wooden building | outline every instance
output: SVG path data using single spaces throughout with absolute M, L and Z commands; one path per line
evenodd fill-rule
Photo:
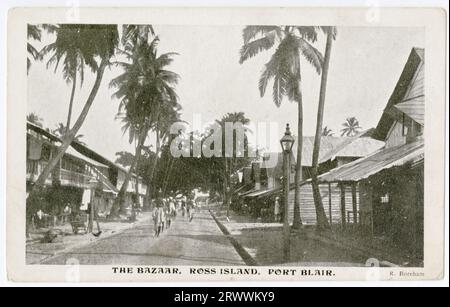
M 126 170 L 115 164 L 81 143 L 73 142 L 51 174 L 46 180 L 43 194 L 39 198 L 39 209 L 51 216 L 59 216 L 66 205 L 70 204 L 75 209 L 86 209 L 89 202 L 94 204 L 99 210 L 100 216 L 108 213 L 119 190 Z M 35 182 L 62 142 L 60 138 L 46 129 L 32 123 L 27 122 L 27 147 L 26 188 L 28 193 Z M 129 186 L 128 195 L 136 193 L 136 182 L 139 182 L 139 193 L 141 202 L 147 188 L 142 184 L 142 180 L 133 174 L 133 179 Z M 126 200 L 131 204 L 131 199 Z
M 417 258 L 423 258 L 423 226 L 424 208 L 423 204 L 424 194 L 423 182 L 424 160 L 424 142 L 423 137 L 425 104 L 424 87 L 424 49 L 413 48 L 397 83 L 377 126 L 374 136 L 386 142 L 385 147 L 373 154 L 339 167 L 321 175 L 319 179 L 323 186 L 337 185 L 342 191 L 340 200 L 341 214 L 341 220 L 344 227 L 349 207 L 355 214 L 354 222 L 374 236 L 394 244 Z M 330 199 L 331 204 L 337 204 L 339 199 Z M 323 195 L 325 205 L 327 194 Z
M 321 145 L 319 155 L 319 173 L 323 173 L 337 167 L 366 156 L 378 150 L 384 146 L 384 142 L 374 139 L 370 136 L 373 131 L 373 129 L 359 133 L 356 137 L 340 137 L 326 136 L 321 138 Z M 243 195 L 244 198 L 251 199 L 253 204 L 261 207 L 270 209 L 273 205 L 276 197 L 281 197 L 283 185 L 282 179 L 283 175 L 283 153 L 268 153 L 262 158 L 260 175 L 261 187 L 253 190 Z M 300 211 L 303 224 L 308 225 L 314 225 L 316 222 L 316 218 L 314 202 L 311 185 L 303 184 L 300 189 Z M 303 182 L 307 181 L 310 177 L 310 173 L 312 165 L 312 156 L 314 137 L 303 137 L 302 164 L 302 174 Z M 296 151 L 294 147 L 291 159 L 291 190 L 289 194 L 289 210 L 290 222 L 293 218 L 295 189 L 294 181 L 295 177 L 295 155 Z M 340 200 L 340 187 L 333 183 L 330 187 L 321 186 L 321 191 L 323 196 L 331 195 L 334 200 Z M 327 210 L 327 216 L 331 218 L 333 223 L 340 223 L 341 219 L 340 210 L 339 206 L 332 204 Z M 350 205 L 346 210 L 348 215 L 353 210 Z M 345 188 L 351 190 L 351 186 Z M 350 193 L 345 197 L 351 197 Z

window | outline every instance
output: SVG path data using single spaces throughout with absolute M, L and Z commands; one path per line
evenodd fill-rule
M 389 195 L 387 192 L 385 195 L 381 196 L 380 201 L 382 204 L 390 203 L 389 202 Z
M 407 136 L 408 132 L 408 120 L 404 113 L 402 116 L 402 134 L 403 136 Z

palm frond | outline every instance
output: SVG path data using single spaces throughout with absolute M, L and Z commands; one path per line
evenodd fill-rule
M 279 37 L 281 37 L 282 29 L 278 26 L 246 26 L 243 30 L 243 38 L 244 44 L 246 44 L 259 35 L 264 35 L 270 32 L 274 32 Z
M 252 57 L 253 57 L 262 51 L 264 51 L 268 50 L 274 46 L 275 42 L 275 34 L 274 32 L 270 32 L 265 35 L 265 36 L 261 38 L 247 43 L 243 45 L 240 51 L 240 56 L 239 63 L 241 64 L 245 61 Z
M 295 38 L 298 48 L 307 61 L 313 66 L 318 74 L 322 73 L 321 72 L 322 67 L 323 63 L 323 57 L 321 53 L 314 47 L 304 39 L 302 38 L 297 37 Z

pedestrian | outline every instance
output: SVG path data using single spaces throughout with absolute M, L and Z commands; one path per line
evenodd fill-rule
M 161 205 L 159 201 L 158 200 L 156 206 L 154 209 L 152 215 L 154 223 L 154 236 L 158 238 L 161 232 L 162 223 L 161 216 L 162 218 L 161 209 Z
M 62 225 L 66 224 L 69 219 L 69 215 L 70 216 L 72 211 L 72 207 L 70 202 L 68 202 L 65 207 L 64 206 L 63 212 L 61 216 L 62 217 L 61 222 Z
M 91 210 L 93 211 L 92 222 L 96 222 L 97 229 L 97 233 L 93 233 L 93 235 L 97 237 L 101 235 L 102 232 L 100 226 L 98 218 L 98 207 L 90 203 L 88 203 L 88 210 L 89 214 L 91 214 Z M 88 228 L 92 231 L 93 231 L 93 225 L 90 224 L 91 219 L 89 219 L 89 224 Z M 90 207 L 93 206 L 93 208 Z
M 185 217 L 186 213 L 186 203 L 183 199 L 181 203 L 182 212 L 182 216 Z
M 170 229 L 171 224 L 171 220 L 172 216 L 170 210 L 170 209 L 168 202 L 164 208 L 165 212 L 165 222 L 167 230 L 169 227 Z
M 194 217 L 195 211 L 195 203 L 191 200 L 189 200 L 188 205 L 189 214 L 188 212 L 189 220 L 190 223 Z
M 169 210 L 170 214 L 173 218 L 174 220 L 176 216 L 176 209 L 175 202 L 173 198 L 170 198 L 169 205 Z
M 280 216 L 281 210 L 279 201 L 279 197 L 276 197 L 275 199 L 274 208 L 274 212 L 275 222 L 279 222 L 280 220 Z
M 160 233 L 164 232 L 166 224 L 166 216 L 164 207 L 164 203 L 163 201 L 159 209 L 160 219 L 161 228 L 160 229 Z

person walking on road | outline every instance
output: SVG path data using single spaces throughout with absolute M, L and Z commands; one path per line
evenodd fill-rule
M 176 209 L 175 202 L 173 198 L 170 198 L 169 205 L 169 212 L 172 218 L 175 219 L 176 217 Z
M 170 228 L 171 224 L 172 215 L 171 215 L 169 202 L 168 201 L 164 207 L 165 217 L 165 224 L 167 229 Z
M 186 213 L 186 204 L 185 200 L 182 200 L 181 205 L 182 213 L 182 217 L 185 217 Z
M 195 212 L 195 204 L 193 200 L 189 200 L 188 203 L 188 217 L 190 223 L 193 220 Z
M 159 237 L 160 234 L 162 229 L 162 210 L 161 203 L 162 202 L 158 201 L 157 205 L 154 209 L 152 215 L 154 223 L 154 229 L 155 233 L 154 235 L 155 237 Z

